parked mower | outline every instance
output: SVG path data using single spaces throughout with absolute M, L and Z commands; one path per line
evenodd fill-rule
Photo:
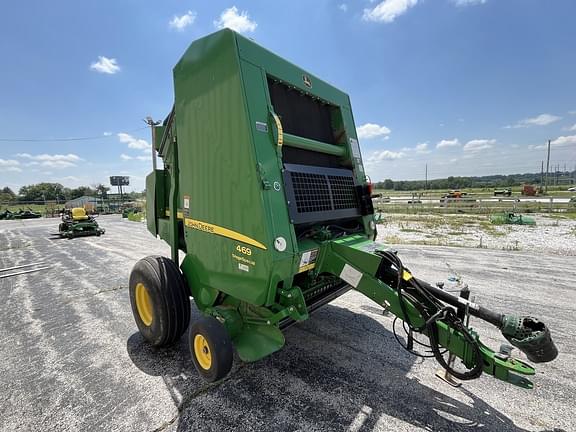
M 7 220 L 16 220 L 31 219 L 40 218 L 41 214 L 30 209 L 26 210 L 20 209 L 16 212 L 12 212 L 7 209 L 0 213 L 0 220 L 4 219 Z
M 408 336 L 405 348 L 414 353 L 415 334 L 428 338 L 429 352 L 452 376 L 466 381 L 484 374 L 529 389 L 533 384 L 522 375 L 533 375 L 536 371 L 528 364 L 512 357 L 508 351 L 495 352 L 481 342 L 478 333 L 467 324 L 470 315 L 495 325 L 509 343 L 524 352 L 532 362 L 549 362 L 558 356 L 548 328 L 537 318 L 496 313 L 468 299 L 464 292 L 458 297 L 415 277 L 394 250 L 375 242 L 376 232 L 370 185 L 366 178 L 349 97 L 340 90 L 227 28 L 193 42 L 174 69 L 175 105 L 162 125 L 151 121 L 154 171 L 146 178 L 148 230 L 171 245 L 171 258 L 151 255 L 137 262 L 130 275 L 129 290 L 134 319 L 145 340 L 158 347 L 178 341 L 188 327 L 191 313 L 190 296 L 202 315 L 194 318 L 188 337 L 193 361 L 199 374 L 207 381 L 221 380 L 231 370 L 234 348 L 243 362 L 254 362 L 281 349 L 285 343 L 283 329 L 309 318 L 312 312 L 354 288 L 403 321 Z M 467 370 L 458 370 L 452 359 L 459 358 Z M 156 169 L 156 150 L 163 161 L 163 169 Z
M 62 221 L 59 226 L 59 235 L 64 238 L 69 238 L 69 239 L 77 237 L 94 235 L 99 236 L 105 233 L 104 229 L 100 228 L 94 217 L 87 214 L 85 208 L 74 208 L 62 214 Z

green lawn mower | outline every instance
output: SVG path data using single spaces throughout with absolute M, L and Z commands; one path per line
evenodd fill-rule
M 171 344 L 180 338 L 189 327 L 192 297 L 200 313 L 191 324 L 188 336 L 193 362 L 200 375 L 209 382 L 224 378 L 231 369 L 234 349 L 242 361 L 255 362 L 281 349 L 285 343 L 283 329 L 309 318 L 314 311 L 354 288 L 403 321 L 408 333 L 406 348 L 413 352 L 415 337 L 426 338 L 433 356 L 452 376 L 464 380 L 476 378 L 483 373 L 528 389 L 533 384 L 523 376 L 535 374 L 534 368 L 504 352 L 495 352 L 482 343 L 476 331 L 466 324 L 469 314 L 499 327 L 506 341 L 524 352 L 532 362 L 549 362 L 558 355 L 548 328 L 536 318 L 495 313 L 469 300 L 465 291 L 458 297 L 415 277 L 394 251 L 374 241 L 376 232 L 370 185 L 367 181 L 348 95 L 227 28 L 193 42 L 174 69 L 175 106 L 162 124 L 152 125 L 153 150 L 163 159 L 163 170 L 155 168 L 146 178 L 148 230 L 171 245 L 171 257 L 149 256 L 138 261 L 130 274 L 129 293 L 136 324 L 144 338 L 156 347 Z M 454 357 L 461 358 L 460 370 L 453 364 Z
M 104 229 L 100 228 L 94 217 L 87 214 L 85 208 L 74 208 L 62 214 L 62 221 L 59 226 L 59 237 L 71 239 L 76 237 L 89 236 L 99 236 L 105 233 Z
M 0 213 L 0 220 L 14 220 L 35 219 L 43 217 L 41 214 L 30 209 L 26 210 L 21 209 L 15 212 L 11 212 L 11 211 L 7 209 Z

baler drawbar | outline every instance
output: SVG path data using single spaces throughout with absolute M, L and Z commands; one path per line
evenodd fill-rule
M 533 386 L 526 376 L 536 373 L 530 365 L 512 357 L 508 351 L 495 352 L 482 343 L 477 333 L 467 324 L 470 315 L 499 327 L 505 339 L 535 363 L 552 361 L 558 353 L 547 327 L 536 318 L 499 314 L 469 300 L 464 293 L 458 297 L 416 278 L 394 251 L 374 241 L 377 235 L 370 186 L 364 168 L 348 95 L 227 28 L 193 42 L 174 69 L 175 104 L 163 123 L 148 122 L 152 128 L 153 171 L 146 179 L 148 230 L 171 245 L 171 257 L 149 256 L 137 262 L 130 276 L 130 298 L 135 321 L 144 338 L 157 347 L 173 343 L 187 331 L 193 362 L 200 375 L 209 382 L 221 379 L 231 370 L 234 349 L 242 361 L 254 362 L 283 348 L 285 327 L 308 319 L 312 312 L 354 288 L 403 321 L 407 336 L 405 348 L 418 355 L 412 346 L 427 337 L 429 352 L 452 377 L 467 381 L 485 373 L 525 389 Z M 194 301 L 201 316 L 191 321 L 190 296 Z M 156 167 L 157 155 L 164 161 L 161 170 Z M 463 366 L 455 367 L 455 358 L 461 359 Z

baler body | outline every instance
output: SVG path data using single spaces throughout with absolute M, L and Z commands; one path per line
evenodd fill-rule
M 373 241 L 376 235 L 370 188 L 365 174 L 348 95 L 227 28 L 193 42 L 174 69 L 175 106 L 162 125 L 153 126 L 153 145 L 163 162 L 163 169 L 155 169 L 147 178 L 147 229 L 172 245 L 171 265 L 151 256 L 133 270 L 130 283 L 133 308 L 139 328 L 154 342 L 180 336 L 180 332 L 162 333 L 151 315 L 152 309 L 166 317 L 181 307 L 170 293 L 162 302 L 153 303 L 144 284 L 166 291 L 174 289 L 157 281 L 158 272 L 151 272 L 155 283 L 141 274 L 155 265 L 159 271 L 179 264 L 184 281 L 200 312 L 226 329 L 209 348 L 199 328 L 190 327 L 192 352 L 200 372 L 218 350 L 218 342 L 229 338 L 243 361 L 255 361 L 283 347 L 283 327 L 307 319 L 312 311 L 354 288 L 405 321 L 410 329 L 428 335 L 438 361 L 448 370 L 438 347 L 444 347 L 472 370 L 462 379 L 473 379 L 483 372 L 517 385 L 530 388 L 532 383 L 516 374 L 531 375 L 535 369 L 511 357 L 503 358 L 479 342 L 477 335 L 463 324 L 461 317 L 470 313 L 499 327 L 511 343 L 529 353 L 535 361 L 549 361 L 558 355 L 547 328 L 535 320 L 498 315 L 465 299 L 458 299 L 413 277 L 403 266 L 396 254 Z M 180 316 L 181 332 L 187 324 L 184 313 Z M 161 310 L 170 301 L 173 306 Z
M 287 291 L 293 286 L 295 276 L 313 269 L 318 245 L 299 239 L 303 232 L 316 225 L 342 224 L 368 238 L 374 234 L 370 226 L 371 212 L 360 210 L 358 193 L 366 183 L 349 98 L 345 93 L 230 30 L 223 30 L 193 43 L 174 69 L 175 97 L 174 110 L 163 126 L 157 128 L 155 144 L 166 166 L 148 178 L 148 199 L 149 229 L 187 254 L 182 267 L 200 308 L 212 306 L 220 292 L 257 306 L 269 306 L 278 302 L 279 287 Z M 170 202 L 172 193 L 176 193 L 178 224 L 178 238 L 175 243 Z

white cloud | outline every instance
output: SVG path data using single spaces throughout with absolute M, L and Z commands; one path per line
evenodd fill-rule
M 575 124 L 571 126 L 567 128 L 566 129 L 566 130 L 571 131 L 576 131 L 576 124 Z
M 112 58 L 108 58 L 104 56 L 98 56 L 98 61 L 94 62 L 90 65 L 90 69 L 100 73 L 110 74 L 114 74 L 120 71 L 120 67 L 117 63 L 116 59 Z
M 28 166 L 39 165 L 43 167 L 58 169 L 72 167 L 76 166 L 76 162 L 83 160 L 80 157 L 74 154 L 52 154 L 54 155 L 46 154 L 33 155 L 26 153 L 20 153 L 15 156 L 23 159 L 27 159 L 31 161 L 27 164 Z
M 19 166 L 20 162 L 16 160 L 10 160 L 0 159 L 0 167 L 3 172 L 22 172 L 22 170 Z
M 9 167 L 15 167 L 21 164 L 20 163 L 20 162 L 16 160 L 10 160 L 0 159 L 0 167 L 4 168 Z
M 240 12 L 236 6 L 232 6 L 222 12 L 218 20 L 214 21 L 214 26 L 219 29 L 226 28 L 242 33 L 254 32 L 257 26 L 256 22 L 250 19 L 247 11 Z
M 339 5 L 338 8 L 339 9 L 344 12 L 347 12 L 348 8 L 347 4 L 343 3 Z
M 474 139 L 476 140 L 471 140 L 466 143 L 463 148 L 463 151 L 468 152 L 477 152 L 488 149 L 492 148 L 497 141 L 494 139 Z
M 194 23 L 197 15 L 196 12 L 189 10 L 183 15 L 179 16 L 175 15 L 169 23 L 169 27 L 178 31 L 183 31 L 185 28 Z
M 571 135 L 567 136 L 561 136 L 551 141 L 551 147 L 566 147 L 572 145 L 576 145 L 576 135 Z M 541 144 L 539 145 L 530 145 L 527 147 L 531 150 L 543 150 L 548 148 L 547 144 Z
M 432 151 L 428 150 L 428 143 L 426 142 L 422 142 L 424 143 L 420 143 L 415 146 L 415 150 L 417 153 L 426 154 L 431 152 Z
M 466 6 L 473 5 L 484 4 L 488 1 L 486 0 L 452 0 L 452 4 L 453 3 L 457 6 Z
M 123 160 L 132 160 L 147 161 L 151 160 L 151 156 L 144 155 L 136 156 L 125 155 L 124 153 L 120 155 L 120 158 Z
M 102 134 L 106 137 L 111 136 L 112 134 L 112 132 L 105 132 Z
M 369 21 L 391 23 L 399 16 L 405 13 L 410 8 L 417 4 L 418 0 L 384 0 L 373 8 L 369 9 L 364 9 L 363 18 L 364 20 Z
M 368 159 L 368 163 L 375 163 L 380 162 L 386 160 L 393 160 L 400 159 L 406 156 L 404 152 L 397 152 L 386 150 L 378 151 L 372 154 Z
M 121 143 L 129 144 L 128 145 L 129 148 L 141 150 L 146 150 L 151 148 L 151 145 L 145 140 L 136 138 L 126 133 L 118 133 L 117 135 Z
M 561 136 L 556 139 L 551 141 L 551 146 L 558 147 L 562 147 L 572 145 L 576 145 L 576 135 L 572 135 L 568 136 Z
M 388 136 L 391 132 L 391 130 L 385 126 L 381 126 L 377 124 L 367 123 L 357 128 L 357 134 L 359 139 L 370 139 L 380 137 L 384 137 L 384 139 L 388 139 Z
M 443 148 L 456 147 L 460 146 L 460 143 L 458 139 L 454 138 L 455 139 L 447 140 L 445 139 L 440 141 L 436 144 L 436 148 L 439 149 Z
M 527 118 L 519 121 L 513 125 L 505 126 L 505 128 L 524 128 L 534 126 L 545 126 L 558 121 L 562 119 L 562 117 L 545 113 L 531 118 Z

